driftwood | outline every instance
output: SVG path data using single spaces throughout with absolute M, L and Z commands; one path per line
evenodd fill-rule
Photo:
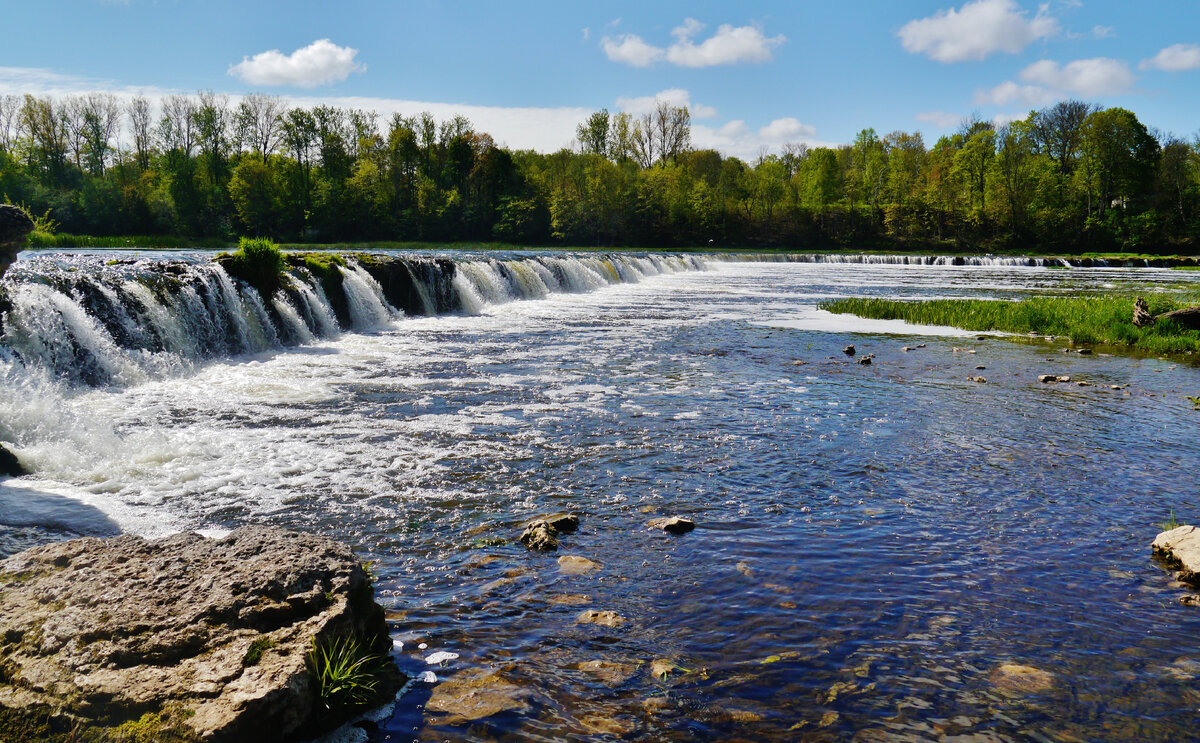
M 1148 305 L 1143 298 L 1139 297 L 1135 300 L 1133 312 L 1133 324 L 1138 327 L 1147 327 L 1161 320 L 1171 320 L 1183 327 L 1189 329 L 1200 329 L 1200 306 L 1187 307 L 1153 316 L 1149 313 Z

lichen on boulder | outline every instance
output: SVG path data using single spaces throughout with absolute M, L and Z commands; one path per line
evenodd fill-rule
M 109 539 L 86 538 L 30 549 L 0 562 L 0 741 L 11 731 L 35 727 L 45 732 L 39 738 L 54 741 L 120 738 L 122 727 L 155 734 L 146 739 L 224 741 L 282 741 L 337 725 L 355 710 L 325 706 L 308 656 L 315 642 L 346 636 L 380 659 L 373 702 L 389 700 L 402 678 L 387 656 L 391 645 L 382 609 L 374 603 L 371 581 L 349 548 L 324 537 L 267 527 L 243 527 L 218 540 L 185 533 L 154 541 L 128 535 Z

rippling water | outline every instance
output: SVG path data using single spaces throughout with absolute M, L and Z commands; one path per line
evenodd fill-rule
M 405 319 L 297 348 L 200 366 L 193 372 L 104 389 L 50 387 L 0 405 L 0 427 L 41 426 L 21 453 L 36 475 L 0 483 L 0 504 L 11 538 L 123 530 L 149 534 L 266 523 L 317 531 L 347 541 L 373 563 L 406 671 L 418 673 L 435 650 L 459 657 L 431 667 L 440 684 L 419 684 L 371 734 L 373 740 L 1139 740 L 1192 740 L 1200 729 L 1200 610 L 1178 603 L 1181 591 L 1148 552 L 1159 521 L 1197 517 L 1200 452 L 1189 396 L 1200 393 L 1197 368 L 1168 361 L 1067 353 L 1054 341 L 931 334 L 835 319 L 814 309 L 817 300 L 837 296 L 999 297 L 1161 286 L 1192 281 L 1191 274 L 1153 269 L 1071 269 L 712 262 L 707 269 L 528 301 L 478 305 L 479 314 Z M 525 519 L 552 511 L 574 511 L 583 523 L 556 555 L 530 554 L 515 540 Z M 465 722 L 423 707 L 473 679 L 499 697 L 500 712 Z M 1028 666 L 1053 675 L 1045 688 L 1016 690 L 1003 679 L 1004 664 Z M 658 515 L 683 515 L 698 522 L 696 531 L 676 538 L 645 527 Z M 567 575 L 556 561 L 563 554 L 587 557 L 602 567 L 587 575 Z M 615 612 L 626 621 L 616 628 L 576 622 L 587 608 Z M 1043 373 L 1071 375 L 1094 386 L 1037 383 Z M 848 342 L 876 358 L 866 367 L 842 354 Z M 657 658 L 679 667 L 664 679 L 650 672 Z M 606 679 L 586 663 L 598 660 L 619 664 Z

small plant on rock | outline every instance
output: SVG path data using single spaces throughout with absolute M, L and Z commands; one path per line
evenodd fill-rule
M 264 238 L 248 238 L 244 237 L 240 239 L 238 251 L 218 257 L 229 274 L 246 282 L 253 286 L 265 297 L 271 297 L 281 286 L 286 265 L 284 257 L 277 246 L 272 240 Z
M 1182 525 L 1177 520 L 1173 509 L 1170 514 L 1169 520 L 1159 523 L 1160 531 L 1170 531 Z
M 307 659 L 310 671 L 316 684 L 319 697 L 326 708 L 332 710 L 363 705 L 374 701 L 377 696 L 383 663 L 383 657 L 371 653 L 355 637 L 344 635 L 319 641 L 315 638 Z

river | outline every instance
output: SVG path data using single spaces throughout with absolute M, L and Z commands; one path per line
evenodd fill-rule
M 10 443 L 34 474 L 0 481 L 0 552 L 81 534 L 222 532 L 259 522 L 313 531 L 348 542 L 372 566 L 405 671 L 432 671 L 368 732 L 370 740 L 968 740 L 1107 741 L 1192 739 L 1200 722 L 1200 608 L 1180 604 L 1181 589 L 1148 550 L 1161 522 L 1200 518 L 1198 418 L 1186 396 L 1200 394 L 1200 371 L 1175 360 L 1067 352 L 1064 342 L 869 322 L 820 312 L 815 303 L 838 296 L 1001 298 L 1195 285 L 1196 273 L 1155 269 L 720 260 L 582 256 L 451 254 L 456 310 L 432 316 L 403 316 L 363 269 L 347 287 L 355 328 L 341 333 L 319 294 L 268 313 L 262 298 L 214 274 L 203 255 L 172 255 L 184 274 L 210 273 L 195 300 L 137 299 L 136 277 L 157 271 L 154 257 L 25 254 L 5 280 L 15 298 L 0 349 L 0 440 Z M 551 554 L 530 553 L 516 541 L 524 520 L 560 510 L 579 514 L 582 527 Z M 431 710 L 472 687 L 493 713 L 467 720 Z M 128 316 L 99 322 L 100 288 L 84 297 L 80 276 L 109 289 Z M 676 537 L 646 526 L 648 519 L 669 514 L 694 519 L 696 531 Z M 582 556 L 599 565 L 583 575 L 560 568 L 561 555 Z M 616 612 L 616 627 L 579 621 L 586 610 Z M 225 312 L 240 329 L 205 329 Z M 1071 382 L 1039 384 L 1038 374 L 1070 375 Z M 137 324 L 155 326 L 154 339 L 137 341 Z M 458 657 L 428 664 L 442 650 Z

